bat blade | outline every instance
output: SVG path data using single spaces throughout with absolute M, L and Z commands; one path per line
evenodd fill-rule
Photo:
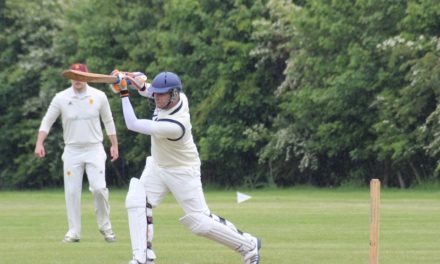
M 105 83 L 112 84 L 117 82 L 117 77 L 112 75 L 101 74 L 71 70 L 64 70 L 62 74 L 65 78 L 78 81 L 94 83 Z

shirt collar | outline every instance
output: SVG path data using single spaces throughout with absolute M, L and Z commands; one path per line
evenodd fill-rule
M 84 93 L 80 94 L 76 93 L 73 87 L 74 86 L 70 86 L 69 91 L 69 96 L 75 98 L 83 98 L 91 96 L 90 90 L 90 86 L 86 85 Z

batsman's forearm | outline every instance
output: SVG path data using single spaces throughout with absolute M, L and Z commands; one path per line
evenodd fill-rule
M 138 120 L 134 112 L 134 110 L 129 99 L 129 97 L 123 97 L 121 101 L 122 101 L 122 105 L 124 118 L 127 129 L 137 132 L 135 128 L 136 126 L 135 124 Z
M 131 104 L 128 97 L 122 99 L 122 101 L 124 118 L 127 128 L 132 131 L 148 135 L 153 135 L 160 136 L 168 138 L 179 138 L 183 132 L 181 126 L 173 122 L 156 122 L 149 119 L 137 119 Z

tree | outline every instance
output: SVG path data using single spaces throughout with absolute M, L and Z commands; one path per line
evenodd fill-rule
M 387 173 L 384 166 L 377 166 L 375 153 L 369 146 L 375 142 L 376 134 L 370 129 L 377 119 L 377 110 L 372 106 L 375 94 L 381 92 L 380 74 L 381 62 L 375 49 L 377 44 L 398 32 L 397 24 L 403 17 L 406 6 L 391 2 L 357 1 L 353 4 L 345 1 L 329 1 L 311 0 L 300 6 L 294 6 L 285 3 L 278 5 L 271 3 L 274 10 L 291 9 L 295 12 L 276 12 L 286 16 L 273 20 L 272 25 L 283 25 L 286 21 L 292 25 L 293 30 L 283 32 L 281 39 L 291 39 L 290 41 L 273 46 L 268 53 L 279 54 L 282 49 L 289 55 L 284 72 L 286 76 L 284 81 L 278 88 L 281 109 L 271 132 L 271 140 L 261 153 L 261 158 L 275 164 L 275 168 L 281 181 L 291 184 L 305 182 L 320 185 L 337 185 L 346 182 L 363 183 L 373 176 L 381 176 Z
M 0 125 L 3 132 L 0 136 L 0 166 L 2 170 L 0 174 L 0 184 L 4 187 L 10 186 L 23 187 L 39 187 L 59 183 L 62 178 L 62 173 L 57 174 L 60 170 L 59 161 L 56 157 L 60 156 L 55 139 L 47 141 L 47 149 L 50 154 L 48 158 L 48 166 L 37 160 L 33 157 L 33 145 L 35 141 L 39 123 L 38 118 L 49 97 L 55 93 L 56 83 L 61 82 L 58 72 L 53 69 L 60 63 L 52 48 L 52 42 L 60 30 L 61 21 L 53 16 L 53 12 L 62 13 L 63 7 L 60 3 L 52 1 L 33 2 L 25 1 L 5 1 L 2 10 L 2 29 L 4 33 L 0 41 L 2 48 L 0 62 L 3 67 L 0 73 L 0 81 L 3 85 L 0 90 Z

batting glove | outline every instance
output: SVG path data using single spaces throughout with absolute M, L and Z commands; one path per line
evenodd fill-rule
M 144 73 L 140 72 L 129 72 L 125 74 L 129 85 L 139 91 L 143 91 L 146 90 L 146 85 L 147 77 Z
M 144 88 L 143 90 L 138 90 L 138 93 L 142 96 L 146 97 L 150 99 L 154 99 L 152 89 L 150 89 L 151 85 L 150 83 L 145 83 Z
M 111 88 L 114 93 L 120 93 L 121 98 L 122 97 L 126 97 L 128 96 L 127 83 L 126 77 L 126 73 L 121 72 L 117 70 L 113 70 L 111 74 L 112 75 L 117 77 L 117 79 L 115 83 L 110 85 Z

